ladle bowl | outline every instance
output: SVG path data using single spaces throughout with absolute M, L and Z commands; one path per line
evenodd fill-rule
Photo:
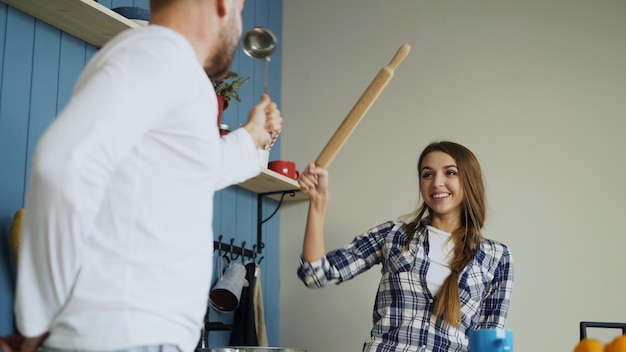
M 274 51 L 276 47 L 276 37 L 270 29 L 263 27 L 255 27 L 247 32 L 242 39 L 242 47 L 245 54 L 256 59 L 264 59 L 264 92 L 269 94 L 268 79 L 268 64 L 271 55 Z
M 245 54 L 256 59 L 268 59 L 275 50 L 277 41 L 275 36 L 272 31 L 267 28 L 261 27 L 255 27 L 247 32 L 242 39 L 242 47 Z

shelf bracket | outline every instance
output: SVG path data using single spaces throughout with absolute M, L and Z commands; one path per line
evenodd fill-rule
M 285 196 L 288 195 L 295 198 L 296 190 L 292 190 L 290 191 L 282 191 L 262 193 L 257 193 L 257 242 L 256 251 L 260 254 L 265 245 L 263 241 L 262 225 L 273 217 L 277 213 L 283 202 Z M 266 195 L 281 194 L 281 196 L 275 209 L 267 218 L 263 219 L 263 200 Z

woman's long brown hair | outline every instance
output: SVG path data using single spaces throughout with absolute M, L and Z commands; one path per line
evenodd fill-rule
M 422 166 L 423 159 L 430 153 L 436 151 L 446 153 L 455 160 L 457 165 L 462 189 L 464 194 L 463 207 L 460 226 L 452 232 L 451 240 L 453 241 L 453 257 L 450 263 L 451 274 L 445 280 L 436 301 L 436 309 L 435 314 L 449 324 L 458 328 L 461 318 L 460 297 L 458 283 L 459 275 L 474 257 L 476 251 L 482 237 L 481 230 L 484 224 L 486 212 L 484 182 L 479 162 L 473 153 L 465 147 L 456 143 L 447 141 L 433 142 L 425 148 L 421 154 L 417 165 L 418 173 Z M 409 221 L 406 225 L 407 242 L 404 249 L 407 250 L 422 220 L 429 218 L 432 211 L 423 201 L 418 209 L 405 217 Z

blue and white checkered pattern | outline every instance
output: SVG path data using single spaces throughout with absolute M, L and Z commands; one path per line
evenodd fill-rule
M 460 274 L 459 283 L 462 316 L 459 328 L 450 326 L 434 316 L 435 298 L 426 286 L 426 275 L 429 265 L 428 253 L 429 249 L 427 230 L 422 224 L 407 251 L 402 252 L 407 239 L 402 223 L 389 221 L 371 229 L 355 238 L 351 243 L 340 249 L 329 252 L 320 261 L 308 262 L 303 260 L 298 270 L 298 277 L 309 287 L 322 287 L 330 283 L 338 284 L 351 279 L 378 264 L 382 264 L 382 275 L 374 306 L 371 338 L 364 343 L 363 351 L 412 351 L 435 352 L 468 351 L 467 329 L 504 328 L 509 307 L 514 275 L 512 255 L 506 246 L 493 240 L 483 239 L 475 257 Z

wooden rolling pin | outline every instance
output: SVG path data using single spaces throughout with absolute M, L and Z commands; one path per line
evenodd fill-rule
M 358 124 L 377 98 L 393 77 L 394 71 L 397 67 L 404 59 L 410 51 L 410 45 L 404 43 L 398 50 L 388 65 L 381 69 L 372 81 L 332 136 L 317 158 L 315 164 L 320 167 L 327 168 L 341 148 L 350 136 Z

